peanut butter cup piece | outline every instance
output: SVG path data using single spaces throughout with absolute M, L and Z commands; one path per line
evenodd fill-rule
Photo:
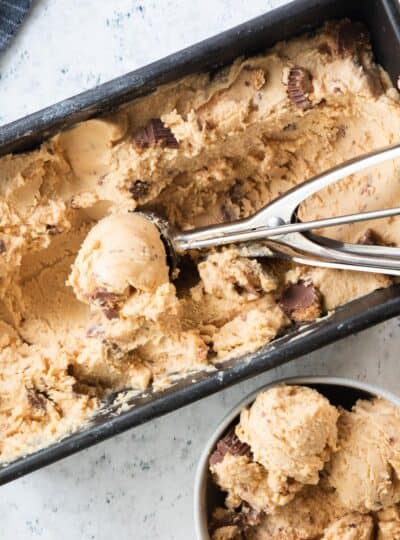
M 0 239 L 0 254 L 2 254 L 6 252 L 6 245 L 4 241 L 5 240 Z
M 217 444 L 216 450 L 210 455 L 209 462 L 210 466 L 214 465 L 222 461 L 226 454 L 230 454 L 234 456 L 239 456 L 246 455 L 250 458 L 252 458 L 252 455 L 249 444 L 243 442 L 238 438 L 233 429 L 227 433 Z
M 171 130 L 166 126 L 163 123 L 159 118 L 151 119 L 149 123 L 143 128 L 138 131 L 134 134 L 134 141 L 139 148 L 144 149 L 157 144 L 170 148 L 178 148 L 179 144 Z
M 312 106 L 309 96 L 313 89 L 312 82 L 312 76 L 306 69 L 299 67 L 292 67 L 289 72 L 288 79 L 287 92 L 290 99 L 293 104 L 300 109 L 305 110 Z
M 289 318 L 296 322 L 304 322 L 314 320 L 321 316 L 322 308 L 321 295 L 311 282 L 309 283 L 303 280 L 299 280 L 296 284 L 290 283 L 283 290 L 279 303 L 282 309 Z

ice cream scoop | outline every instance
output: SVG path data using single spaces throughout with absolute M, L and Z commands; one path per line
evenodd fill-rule
M 400 413 L 398 407 L 382 399 L 377 398 L 370 401 L 362 400 L 358 401 L 351 411 L 343 411 L 339 421 L 339 451 L 333 455 L 330 465 L 329 481 L 336 490 L 341 501 L 350 509 L 361 512 L 375 511 L 387 507 L 400 501 L 400 445 L 399 441 L 400 425 Z
M 288 479 L 295 480 L 303 484 L 316 484 L 319 479 L 319 472 L 336 448 L 338 411 L 331 405 L 327 399 L 315 390 L 302 386 L 286 386 L 277 386 L 259 394 L 251 407 L 243 410 L 236 431 L 240 440 L 248 444 L 257 462 L 262 464 L 269 472 L 275 476 L 278 483 L 286 483 Z
M 104 294 L 124 295 L 129 287 L 149 292 L 168 280 L 168 270 L 172 277 L 180 255 L 189 250 L 214 247 L 234 243 L 239 245 L 239 250 L 245 257 L 279 257 L 310 265 L 400 275 L 400 248 L 379 246 L 348 244 L 313 235 L 301 234 L 316 228 L 334 226 L 345 223 L 398 215 L 400 210 L 396 208 L 298 223 L 296 215 L 297 209 L 303 200 L 336 181 L 361 170 L 400 156 L 400 145 L 394 145 L 349 161 L 305 182 L 281 196 L 249 218 L 233 222 L 205 227 L 185 232 L 175 230 L 167 221 L 156 215 L 138 212 L 110 216 L 100 221 L 89 233 L 77 257 L 69 281 L 79 299 L 86 301 Z
M 188 250 L 215 247 L 230 244 L 239 244 L 241 253 L 247 257 L 276 257 L 293 260 L 298 263 L 316 266 L 372 272 L 394 275 L 400 275 L 400 248 L 343 243 L 319 236 L 301 233 L 316 229 L 392 216 L 400 215 L 400 207 L 335 217 L 300 223 L 297 218 L 298 207 L 307 198 L 335 182 L 357 172 L 395 158 L 400 157 L 400 144 L 396 144 L 348 161 L 317 176 L 288 191 L 250 217 L 229 223 L 214 225 L 184 232 L 173 230 L 166 221 L 152 215 L 147 215 L 158 227 L 168 251 L 168 261 L 172 268 L 177 264 L 178 256 Z

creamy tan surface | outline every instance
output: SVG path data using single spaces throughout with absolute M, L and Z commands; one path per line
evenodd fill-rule
M 321 539 L 322 540 L 373 540 L 373 532 L 374 524 L 371 516 L 356 514 L 349 514 L 332 523 L 325 531 Z
M 112 215 L 102 219 L 91 230 L 83 242 L 72 268 L 69 280 L 69 284 L 73 287 L 76 297 L 83 302 L 94 303 L 99 292 L 106 292 L 117 297 L 118 301 L 122 302 L 126 297 L 137 292 L 155 293 L 159 287 L 169 281 L 168 269 L 164 247 L 157 227 L 148 220 L 136 213 L 127 213 L 118 215 Z
M 359 401 L 351 413 L 343 411 L 339 421 L 339 451 L 333 456 L 330 466 L 330 484 L 335 487 L 343 504 L 352 509 L 362 512 L 367 512 L 371 510 L 379 510 L 400 501 L 400 413 L 399 409 L 383 400 L 375 400 L 371 402 Z
M 221 462 L 214 465 L 211 468 L 215 481 L 227 494 L 225 503 L 228 508 L 237 508 L 244 501 L 258 511 L 263 511 L 270 512 L 281 506 L 285 505 L 293 499 L 297 490 L 297 486 L 290 490 L 287 486 L 277 486 L 275 482 L 271 481 L 271 472 L 258 463 L 250 459 L 246 456 L 236 456 L 227 454 Z
M 249 216 L 282 192 L 348 158 L 400 139 L 400 108 L 398 95 L 381 69 L 374 63 L 367 42 L 349 44 L 334 24 L 320 33 L 280 44 L 260 56 L 239 60 L 218 74 L 193 75 L 128 104 L 110 117 L 90 120 L 57 135 L 32 152 L 0 158 L 0 427 L 0 461 L 7 461 L 50 443 L 80 426 L 110 392 L 126 388 L 144 389 L 153 383 L 163 386 L 174 376 L 211 366 L 214 362 L 260 348 L 291 323 L 278 303 L 285 285 L 303 279 L 317 288 L 325 311 L 392 282 L 388 277 L 292 266 L 274 261 L 249 261 L 232 249 L 206 253 L 191 253 L 175 282 L 170 282 L 158 238 L 128 213 L 137 210 L 155 210 L 181 229 Z M 390 163 L 347 179 L 308 200 L 299 212 L 308 219 L 400 204 L 398 165 Z M 356 242 L 370 225 L 384 242 L 400 244 L 398 217 L 372 224 L 360 224 L 328 231 L 335 237 Z M 297 69 L 308 76 L 300 104 L 293 99 L 292 76 Z M 157 119 L 158 138 L 151 133 L 151 119 Z
M 319 483 L 319 473 L 331 456 L 331 452 L 336 449 L 337 432 L 336 425 L 338 413 L 335 407 L 331 406 L 328 400 L 310 388 L 295 386 L 278 386 L 265 392 L 260 393 L 251 407 L 243 409 L 235 433 L 239 440 L 247 445 L 251 454 L 241 455 L 226 454 L 221 461 L 210 465 L 214 480 L 227 495 L 225 503 L 228 508 L 237 508 L 244 501 L 257 511 L 271 513 L 293 500 L 305 484 L 314 485 Z
M 307 486 L 300 492 L 292 502 L 285 506 L 278 508 L 274 513 L 264 516 L 259 526 L 254 529 L 249 531 L 248 538 L 255 540 L 279 540 L 283 538 L 286 540 L 301 540 L 305 539 L 309 540 L 319 538 L 329 526 L 342 517 L 345 511 L 340 505 L 334 492 L 327 490 L 320 486 Z
M 294 386 L 277 386 L 260 393 L 253 404 L 243 410 L 235 430 L 237 438 L 223 437 L 210 457 L 210 471 L 214 482 L 226 495 L 224 508 L 216 508 L 210 521 L 211 539 L 294 540 L 395 540 L 400 538 L 400 471 L 398 467 L 400 456 L 399 438 L 400 432 L 400 409 L 382 399 L 359 400 L 350 411 L 340 410 L 329 404 L 327 399 L 310 388 Z M 287 465 L 292 463 L 293 456 L 297 456 L 297 467 L 287 477 Z M 323 454 L 323 458 L 313 470 L 313 474 L 303 474 Z M 278 484 L 271 479 L 283 476 L 287 482 Z
M 398 505 L 382 510 L 377 513 L 377 528 L 378 530 L 377 535 L 377 540 L 400 540 L 400 509 Z
M 299 488 L 304 484 L 317 484 L 319 480 L 319 473 L 330 458 L 331 452 L 336 449 L 338 412 L 335 407 L 331 406 L 328 400 L 310 388 L 293 386 L 278 386 L 265 393 L 261 393 L 251 407 L 243 410 L 240 417 L 240 422 L 236 429 L 236 435 L 250 446 L 255 460 L 269 471 L 270 483 L 277 490 L 293 488 L 296 482 Z

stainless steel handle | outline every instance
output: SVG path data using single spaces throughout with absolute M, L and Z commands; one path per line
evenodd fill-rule
M 330 227 L 342 224 L 386 217 L 400 214 L 400 208 L 388 209 L 330 218 L 308 222 L 292 223 L 293 216 L 300 203 L 310 196 L 331 184 L 347 176 L 394 158 L 400 157 L 400 144 L 396 144 L 351 160 L 309 180 L 287 192 L 249 218 L 235 222 L 196 229 L 191 231 L 175 233 L 171 238 L 175 251 L 181 252 L 191 249 L 209 248 L 234 243 L 252 241 L 325 227 Z
M 237 222 L 240 226 L 234 227 L 235 223 L 228 225 L 219 225 L 177 234 L 172 238 L 177 252 L 181 252 L 190 249 L 201 249 L 242 242 L 255 241 L 296 232 L 305 232 L 320 228 L 327 228 L 349 223 L 359 222 L 400 215 L 400 207 L 395 208 L 347 215 L 313 221 L 292 223 L 275 226 L 261 226 L 257 228 L 247 229 L 242 227 L 245 220 Z

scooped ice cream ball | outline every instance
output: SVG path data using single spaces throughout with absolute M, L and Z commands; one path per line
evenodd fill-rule
M 256 461 L 262 464 L 279 485 L 284 484 L 291 479 L 304 484 L 316 484 L 319 479 L 319 472 L 331 456 L 332 451 L 336 450 L 338 411 L 329 402 L 326 398 L 311 388 L 298 386 L 283 385 L 277 386 L 259 394 L 251 407 L 242 411 L 239 424 L 236 430 L 238 437 L 249 445 Z
M 169 281 L 169 273 L 164 246 L 157 228 L 150 220 L 137 213 L 111 215 L 101 220 L 90 230 L 83 243 L 74 262 L 68 282 L 73 288 L 78 299 L 84 302 L 108 308 L 113 307 L 135 293 L 140 292 L 152 293 L 161 285 Z
M 343 411 L 338 422 L 339 430 L 339 450 L 333 456 L 329 468 L 329 482 L 335 488 L 342 503 L 350 509 L 360 512 L 376 511 L 400 502 L 400 411 L 396 406 L 382 399 L 377 398 L 373 400 L 359 400 L 351 411 Z

